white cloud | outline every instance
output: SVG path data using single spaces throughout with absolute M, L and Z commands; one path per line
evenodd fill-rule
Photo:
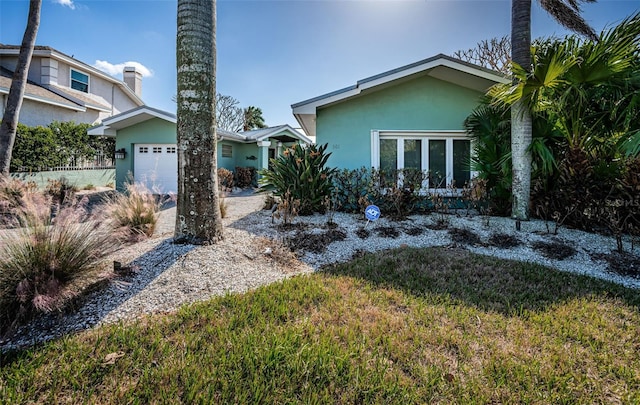
M 73 1 L 74 0 L 53 0 L 54 2 L 63 6 L 66 6 L 73 10 L 74 8 L 75 10 L 75 5 Z
M 122 63 L 115 64 L 105 61 L 100 60 L 96 60 L 93 66 L 94 67 L 107 73 L 113 76 L 120 75 L 123 71 L 125 66 L 131 66 L 135 67 L 138 72 L 142 74 L 143 77 L 149 77 L 153 76 L 153 71 L 145 66 L 138 62 L 130 61 Z

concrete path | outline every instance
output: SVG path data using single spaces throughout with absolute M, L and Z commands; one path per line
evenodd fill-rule
M 225 197 L 225 201 L 227 206 L 227 214 L 223 221 L 225 226 L 234 221 L 251 213 L 261 210 L 264 204 L 265 194 L 258 194 L 252 189 L 247 189 L 233 192 Z M 175 202 L 169 202 L 160 213 L 159 219 L 154 233 L 154 237 L 168 237 L 174 234 L 175 228 L 175 221 L 176 211 Z

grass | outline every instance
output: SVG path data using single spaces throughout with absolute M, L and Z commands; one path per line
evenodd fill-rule
M 595 279 L 553 271 L 545 267 L 478 256 L 462 250 L 442 248 L 418 249 L 407 248 L 362 256 L 347 264 L 334 266 L 314 275 L 297 277 L 240 295 L 230 295 L 182 308 L 177 314 L 149 317 L 132 323 L 106 326 L 0 358 L 0 396 L 8 403 L 444 403 L 640 403 L 640 297 L 637 291 Z

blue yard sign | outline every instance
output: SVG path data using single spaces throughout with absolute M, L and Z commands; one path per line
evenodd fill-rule
M 381 212 L 379 208 L 377 206 L 373 205 L 369 205 L 365 210 L 365 215 L 366 219 L 370 221 L 374 221 L 380 218 Z

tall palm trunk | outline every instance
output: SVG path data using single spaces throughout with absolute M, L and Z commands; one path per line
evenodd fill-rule
M 10 164 L 13 147 L 15 140 L 18 121 L 27 82 L 28 73 L 39 27 L 42 0 L 31 0 L 30 4 L 27 24 L 20 49 L 16 68 L 13 76 L 6 106 L 0 127 L 0 174 L 4 176 L 9 176 Z
M 511 112 L 511 142 L 513 173 L 512 178 L 512 193 L 513 197 L 512 208 L 512 217 L 521 220 L 529 220 L 529 205 L 531 178 L 531 156 L 527 150 L 532 140 L 532 120 L 530 110 L 522 98 L 512 105 Z M 512 61 L 516 63 L 529 72 L 531 68 L 531 0 L 512 0 L 512 19 L 511 30 Z
M 215 115 L 216 59 L 216 4 L 215 0 L 178 0 L 177 18 L 177 123 L 178 161 L 178 189 L 175 240 L 182 243 L 205 244 L 215 243 L 223 238 L 217 175 L 217 141 Z

